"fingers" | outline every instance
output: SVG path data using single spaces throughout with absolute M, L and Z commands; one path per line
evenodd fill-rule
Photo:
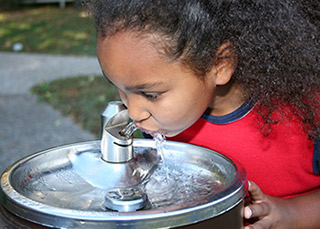
M 244 210 L 244 217 L 247 219 L 258 217 L 262 217 L 267 215 L 270 213 L 271 209 L 270 205 L 265 202 L 265 196 L 264 194 L 258 186 L 253 182 L 248 181 L 250 182 L 248 182 L 249 185 L 248 190 L 253 203 L 250 205 L 245 207 Z
M 268 220 L 270 219 L 264 218 L 260 220 L 251 225 L 244 227 L 244 229 L 267 229 L 272 228 L 272 221 Z
M 250 196 L 253 202 L 261 202 L 264 198 L 264 194 L 261 190 L 254 182 L 250 181 L 248 183 L 249 185 L 248 190 L 250 194 Z
M 262 203 L 253 204 L 244 208 L 244 217 L 247 219 L 258 217 L 268 216 L 266 215 L 270 214 L 271 209 L 270 205 L 264 202 L 260 202 Z
M 243 213 L 244 218 L 249 219 L 252 217 L 252 209 L 251 211 L 250 206 L 249 208 L 248 206 L 244 208 L 244 215 Z

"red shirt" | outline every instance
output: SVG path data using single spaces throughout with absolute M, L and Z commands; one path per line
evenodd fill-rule
M 238 109 L 230 114 L 223 116 L 219 116 L 204 115 L 195 123 L 189 128 L 177 136 L 167 139 L 176 141 L 185 142 L 209 148 L 241 163 L 247 171 L 248 180 L 255 182 L 261 188 L 263 192 L 269 195 L 281 197 L 290 197 L 313 191 L 320 188 L 320 178 L 319 173 L 320 149 L 319 145 L 308 139 L 307 133 L 303 131 L 302 123 L 298 117 L 284 118 L 276 124 L 272 125 L 270 134 L 266 137 L 261 130 L 263 126 L 263 120 L 249 101 L 244 104 Z

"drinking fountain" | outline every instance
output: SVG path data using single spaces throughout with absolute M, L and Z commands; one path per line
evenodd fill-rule
M 178 142 L 168 141 L 162 142 L 163 151 L 161 156 L 157 149 L 157 144 L 151 139 L 133 139 L 132 132 L 136 129 L 134 123 L 130 122 L 128 112 L 123 104 L 119 101 L 114 101 L 109 103 L 107 107 L 101 114 L 101 140 L 83 142 L 60 146 L 38 152 L 19 160 L 5 170 L 1 176 L 0 197 L 0 225 L 27 228 L 171 228 L 179 227 L 192 228 L 204 227 L 223 228 L 242 228 L 242 216 L 243 200 L 247 192 L 247 183 L 246 172 L 240 163 L 230 159 L 215 151 L 198 146 Z

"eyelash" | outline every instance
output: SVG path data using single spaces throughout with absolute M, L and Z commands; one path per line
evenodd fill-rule
M 158 93 L 149 93 L 141 92 L 142 95 L 146 98 L 151 101 L 154 101 L 158 99 L 159 95 Z

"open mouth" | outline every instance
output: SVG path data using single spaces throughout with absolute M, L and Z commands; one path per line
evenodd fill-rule
M 139 128 L 140 130 L 146 134 L 148 134 L 152 136 L 153 136 L 157 133 L 159 133 L 159 131 L 153 131 L 141 128 Z
M 179 132 L 177 133 L 167 132 L 164 130 L 152 130 L 144 129 L 144 128 L 137 125 L 140 130 L 146 134 L 151 135 L 153 138 L 156 134 L 160 134 L 167 137 L 172 137 L 177 135 L 178 134 L 179 134 Z

